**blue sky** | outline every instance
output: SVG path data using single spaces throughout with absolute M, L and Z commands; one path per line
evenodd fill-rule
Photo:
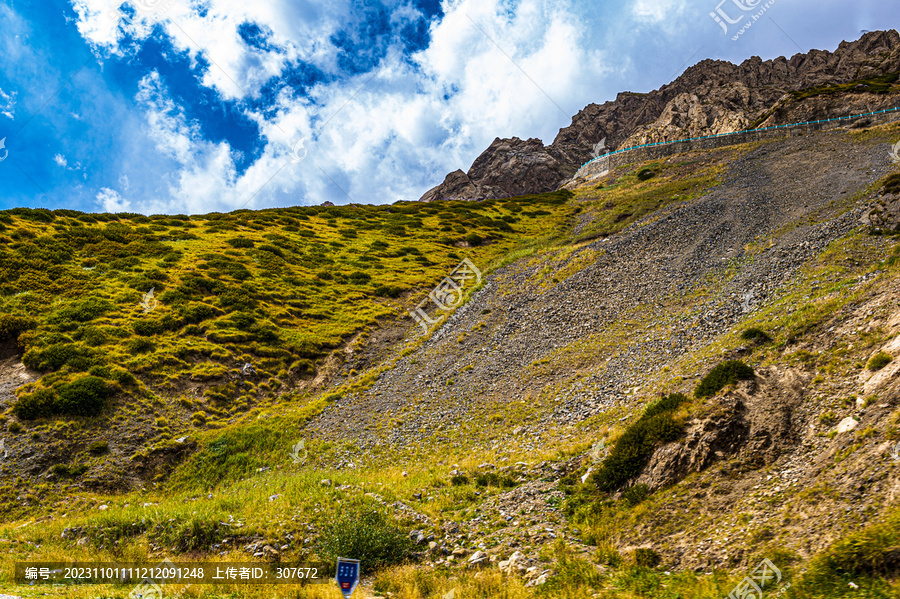
M 750 13 L 739 6 L 756 6 L 760 0 L 548 0 L 128 0 L 0 0 L 0 139 L 6 139 L 0 153 L 0 209 L 21 206 L 121 212 L 191 213 L 323 203 L 381 203 L 415 199 L 457 167 L 466 170 L 495 137 L 539 137 L 547 143 L 586 104 L 614 99 L 618 91 L 648 92 L 670 81 L 690 65 L 708 57 L 739 62 L 753 55 L 768 59 L 817 48 L 832 50 L 843 40 L 858 39 L 860 31 L 899 27 L 900 5 L 896 0 L 774 0 L 763 18 L 734 40 L 746 17 L 725 33 L 709 14 L 718 8 L 733 21 Z

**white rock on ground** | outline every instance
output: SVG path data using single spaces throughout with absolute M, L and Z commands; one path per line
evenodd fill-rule
M 848 417 L 844 419 L 837 425 L 836 430 L 839 433 L 843 433 L 852 431 L 858 426 L 858 422 L 852 417 Z

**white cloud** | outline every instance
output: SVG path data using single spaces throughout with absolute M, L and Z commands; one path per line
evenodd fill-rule
M 14 109 L 16 101 L 16 93 L 14 92 L 8 94 L 3 91 L 3 89 L 0 89 L 0 114 L 10 119 L 14 119 L 13 109 Z
M 681 14 L 684 10 L 685 6 L 685 0 L 636 0 L 632 7 L 632 14 L 639 20 L 647 21 L 657 24 Z
M 61 154 L 56 154 L 54 157 L 54 162 L 59 166 L 65 169 L 68 165 L 67 161 L 63 155 Z
M 260 157 L 245 171 L 239 173 L 233 150 L 224 142 L 209 142 L 168 95 L 158 74 L 143 80 L 136 100 L 147 113 L 144 131 L 158 157 L 174 167 L 155 182 L 155 193 L 140 192 L 133 176 L 131 192 L 120 184 L 120 193 L 135 194 L 128 199 L 108 189 L 99 200 L 143 212 L 200 212 L 326 201 L 375 203 L 417 199 L 427 188 L 440 182 L 448 171 L 467 167 L 496 136 L 540 137 L 549 143 L 575 112 L 597 96 L 596 81 L 611 70 L 602 53 L 588 44 L 590 23 L 583 21 L 571 0 L 520 0 L 512 11 L 505 0 L 443 0 L 445 18 L 432 26 L 430 47 L 406 59 L 391 50 L 390 59 L 376 71 L 314 87 L 303 101 L 279 99 L 276 117 L 248 114 L 259 126 L 265 146 Z M 255 96 L 264 81 L 281 73 L 287 61 L 300 58 L 331 69 L 338 55 L 328 39 L 345 21 L 348 3 L 299 4 L 286 0 L 250 4 L 240 0 L 209 0 L 203 17 L 178 0 L 161 16 L 140 17 L 130 24 L 116 19 L 111 0 L 74 0 L 81 33 L 99 48 L 121 53 L 121 26 L 139 38 L 150 34 L 150 23 L 160 22 L 179 48 L 207 57 L 210 66 L 201 73 L 202 82 L 226 99 Z M 237 26 L 250 21 L 272 32 L 271 43 L 283 50 L 264 52 L 248 48 L 238 37 Z M 290 163 L 290 147 L 303 136 L 309 155 L 297 165 Z M 131 160 L 130 169 L 141 170 L 139 159 Z
M 127 212 L 130 208 L 128 203 L 114 190 L 107 188 L 102 188 L 96 197 L 97 202 L 101 210 L 112 213 L 121 212 Z

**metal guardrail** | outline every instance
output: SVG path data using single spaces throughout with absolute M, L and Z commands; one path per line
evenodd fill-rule
M 750 129 L 727 133 L 690 138 L 661 142 L 657 142 L 639 145 L 621 149 L 596 157 L 584 164 L 579 169 L 575 177 L 585 168 L 596 161 L 608 158 L 615 155 L 644 148 L 663 146 L 672 144 L 722 138 L 729 136 L 756 133 L 767 131 L 839 121 L 844 120 L 848 120 L 888 113 L 893 112 L 900 111 L 900 106 L 895 108 L 834 118 L 781 125 L 762 128 Z

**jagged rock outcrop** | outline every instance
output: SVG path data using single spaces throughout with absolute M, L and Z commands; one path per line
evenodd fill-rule
M 804 380 L 791 370 L 769 369 L 758 374 L 756 380 L 746 383 L 718 400 L 712 413 L 705 417 L 691 422 L 682 441 L 664 446 L 655 452 L 649 464 L 634 483 L 645 484 L 652 490 L 657 490 L 675 483 L 690 473 L 703 471 L 716 461 L 737 456 L 743 468 L 756 469 L 773 462 L 786 449 L 799 442 L 801 426 L 793 421 L 792 415 L 804 398 Z
M 766 126 L 789 123 L 799 116 L 812 120 L 848 115 L 848 104 L 824 95 L 798 100 L 790 92 L 828 84 L 841 84 L 884 74 L 900 72 L 900 34 L 894 30 L 867 33 L 855 42 L 842 42 L 834 53 L 817 49 L 788 59 L 782 57 L 765 61 L 755 56 L 738 65 L 725 61 L 705 60 L 689 68 L 673 82 L 647 94 L 626 92 L 618 94 L 616 100 L 599 105 L 591 104 L 575 115 L 570 126 L 560 130 L 552 144 L 545 146 L 539 140 L 497 139 L 476 160 L 468 172 L 456 171 L 422 197 L 422 201 L 449 199 L 481 199 L 555 190 L 591 158 L 594 145 L 605 137 L 607 149 L 742 130 L 751 126 Z M 884 94 L 869 93 L 865 87 L 853 91 L 854 105 L 883 107 L 886 101 Z
M 544 146 L 540 140 L 535 138 L 527 140 L 497 138 L 485 152 L 474 163 L 468 173 L 458 170 L 448 175 L 442 185 L 425 194 L 423 201 L 447 199 L 479 199 L 514 196 L 556 190 L 562 181 L 572 176 L 577 168 L 567 158 Z
M 894 194 L 888 193 L 877 198 L 872 208 L 863 216 L 863 223 L 880 230 L 891 232 L 900 232 L 900 194 Z

